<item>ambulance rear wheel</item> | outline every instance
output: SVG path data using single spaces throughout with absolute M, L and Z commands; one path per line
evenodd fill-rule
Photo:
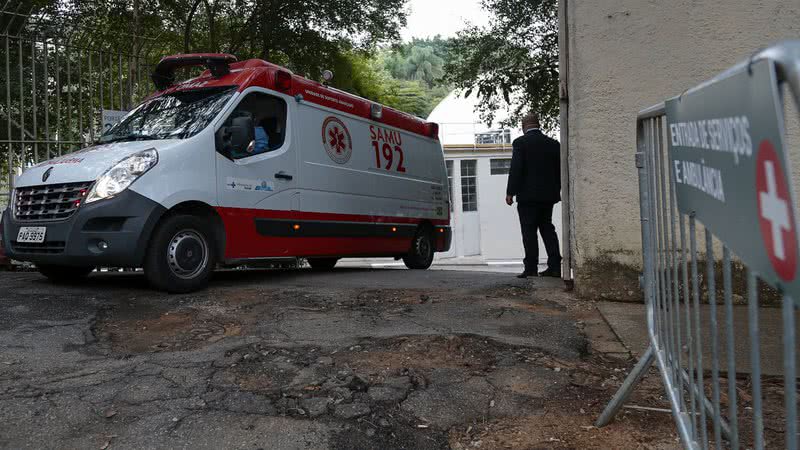
M 172 293 L 183 293 L 195 291 L 203 288 L 207 285 L 216 262 L 214 247 L 210 238 L 213 234 L 206 221 L 198 217 L 187 215 L 174 215 L 166 218 L 155 230 L 148 247 L 144 268 L 145 274 L 152 287 Z
M 55 265 L 36 264 L 38 271 L 52 282 L 59 284 L 64 284 L 77 283 L 85 279 L 94 269 L 94 267 L 79 267 Z
M 340 258 L 309 258 L 308 262 L 312 269 L 318 271 L 325 271 L 332 270 L 337 263 Z
M 434 255 L 434 251 L 433 236 L 429 229 L 424 227 L 419 229 L 412 242 L 411 248 L 408 254 L 402 258 L 407 268 L 421 270 L 428 269 L 432 263 Z

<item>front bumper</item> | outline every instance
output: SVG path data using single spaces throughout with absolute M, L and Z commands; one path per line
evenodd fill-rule
M 163 206 L 131 190 L 126 190 L 112 198 L 83 205 L 68 219 L 56 221 L 18 221 L 14 219 L 10 208 L 4 211 L 2 219 L 2 244 L 7 256 L 15 260 L 46 264 L 73 266 L 94 266 L 141 267 L 149 237 L 157 222 L 166 210 Z M 17 243 L 16 239 L 20 228 L 25 226 L 43 226 L 47 228 L 44 243 L 40 244 Z M 106 242 L 106 249 L 101 248 L 100 242 Z

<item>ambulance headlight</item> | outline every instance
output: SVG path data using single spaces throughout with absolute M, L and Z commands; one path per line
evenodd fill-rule
M 132 155 L 122 160 L 108 170 L 97 179 L 87 196 L 85 203 L 90 203 L 98 200 L 110 198 L 118 194 L 126 189 L 137 179 L 157 164 L 158 160 L 158 153 L 155 149 L 151 148 Z

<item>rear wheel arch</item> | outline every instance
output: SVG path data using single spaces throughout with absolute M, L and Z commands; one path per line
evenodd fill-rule
M 428 232 L 433 233 L 434 229 L 434 225 L 431 221 L 426 219 L 426 220 L 421 221 L 418 226 L 418 230 L 423 230 Z
M 434 229 L 433 225 L 430 221 L 424 220 L 418 226 L 416 232 L 409 249 L 409 253 L 402 257 L 405 264 L 409 269 L 428 269 L 432 263 L 435 252 L 434 235 Z

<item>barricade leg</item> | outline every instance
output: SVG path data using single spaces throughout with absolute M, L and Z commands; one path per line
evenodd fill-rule
M 654 360 L 654 351 L 651 345 L 637 363 L 618 390 L 597 420 L 595 426 L 599 428 L 603 427 L 611 423 L 628 398 L 640 381 L 648 371 Z

